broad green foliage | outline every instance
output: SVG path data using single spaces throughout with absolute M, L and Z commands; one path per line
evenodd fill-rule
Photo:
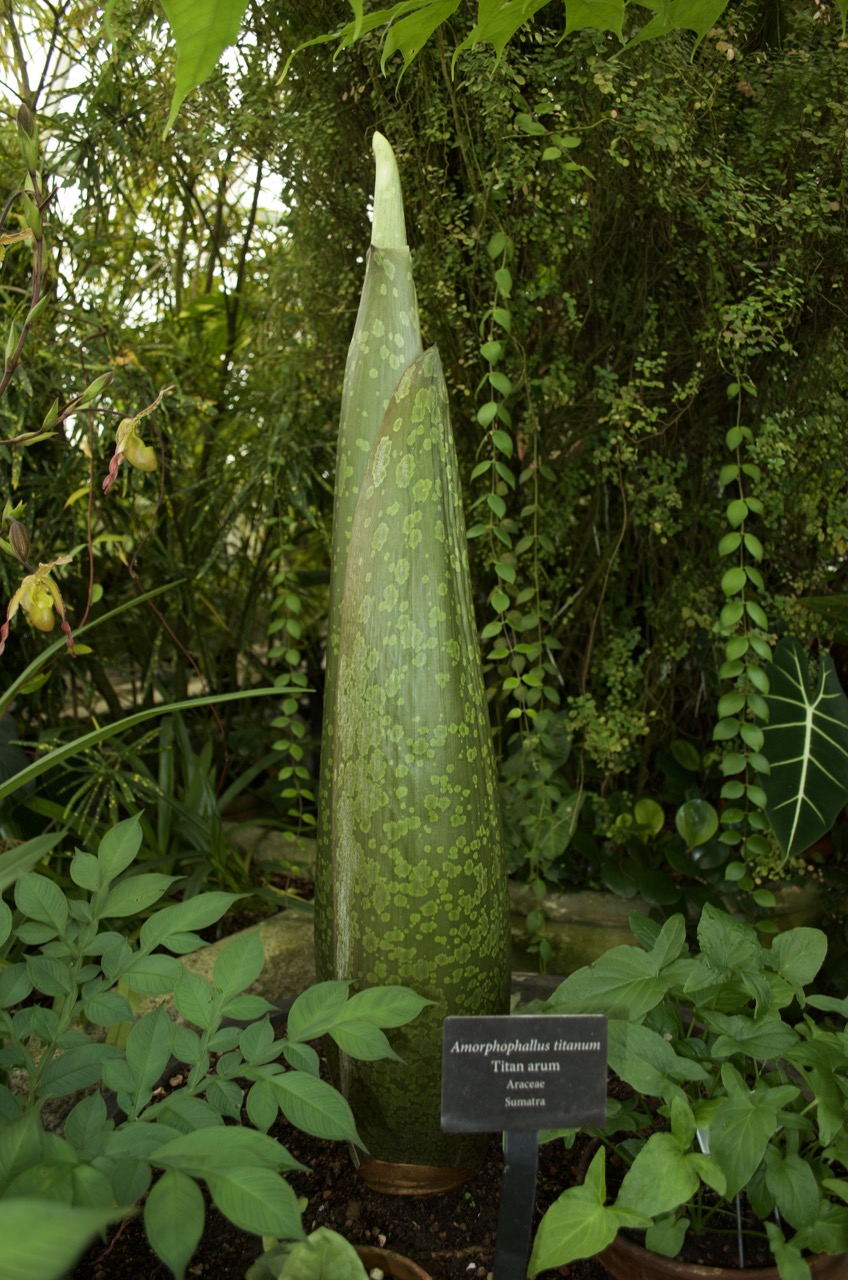
M 848 1148 L 842 1093 L 848 1074 L 845 1003 L 808 994 L 826 954 L 827 940 L 820 930 L 799 927 L 777 937 L 769 950 L 761 945 L 754 930 L 707 904 L 697 927 L 698 948 L 689 953 L 683 916 L 675 916 L 661 926 L 634 913 L 630 922 L 640 946 L 617 948 L 565 980 L 544 1007 L 552 1013 L 601 1012 L 609 1018 L 609 1066 L 631 1091 L 627 1098 L 609 1097 L 606 1126 L 596 1132 L 604 1147 L 617 1152 L 628 1168 L 613 1203 L 608 1203 L 604 1149 L 596 1154 L 582 1186 L 567 1189 L 545 1214 L 535 1240 L 529 1271 L 560 1266 L 603 1250 L 622 1226 L 645 1227 L 647 1248 L 674 1258 L 687 1233 L 726 1226 L 735 1233 L 735 1195 L 743 1191 L 758 1217 L 781 1222 L 768 1234 L 781 1279 L 810 1278 L 804 1250 L 838 1253 L 848 1249 L 848 1213 L 838 1167 Z M 811 1015 L 810 1007 L 832 1011 L 838 1020 L 833 1030 Z M 803 1013 L 799 1021 L 789 1013 L 796 1000 Z M 826 1218 L 831 1228 L 827 1241 L 819 1224 Z
M 211 982 L 182 966 L 177 958 L 202 945 L 195 931 L 219 920 L 235 900 L 230 893 L 205 893 L 149 913 L 132 943 L 112 923 L 159 902 L 172 877 L 132 870 L 141 842 L 140 821 L 133 818 L 107 832 L 95 855 L 78 849 L 71 862 L 71 880 L 84 893 L 67 896 L 48 876 L 27 871 L 15 881 L 16 919 L 0 899 L 0 948 L 16 940 L 24 955 L 14 963 L 0 962 L 0 1214 L 8 1214 L 0 1274 L 18 1278 L 25 1250 L 31 1250 L 31 1198 L 38 1197 L 46 1224 L 56 1224 L 38 1235 L 33 1274 L 57 1280 L 91 1236 L 146 1195 L 143 1220 L 152 1249 L 181 1280 L 203 1231 L 206 1206 L 196 1182 L 204 1181 L 216 1206 L 240 1229 L 291 1240 L 303 1237 L 297 1199 L 281 1174 L 299 1166 L 282 1145 L 265 1135 L 280 1111 L 295 1125 L 315 1136 L 363 1143 L 345 1098 L 319 1078 L 317 1053 L 307 1041 L 326 1035 L 372 1061 L 392 1054 L 382 1028 L 404 1026 L 427 1002 L 402 986 L 350 995 L 348 982 L 330 982 L 312 988 L 294 1000 L 285 1038 L 275 1039 L 268 1001 L 247 991 L 260 972 L 265 958 L 257 930 L 235 937 L 217 956 Z M 62 1137 L 43 1131 L 39 1112 L 44 1100 L 71 1095 L 88 1090 L 69 1112 Z M 184 1086 L 155 1102 L 157 1085 L 173 1057 L 188 1067 Z M 182 1021 L 173 1023 L 163 1003 L 137 1017 L 132 1000 L 169 994 Z M 125 1121 L 111 1119 L 99 1088 L 112 1090 Z M 87 1024 L 108 1029 L 105 1043 L 85 1034 Z M 10 1088 L 8 1071 L 18 1071 L 24 1087 Z M 244 1106 L 253 1128 L 241 1125 Z
M 779 643 L 768 669 L 770 688 L 765 698 L 768 719 L 762 728 L 768 770 L 762 780 L 768 818 L 786 856 L 804 852 L 829 831 L 848 800 L 848 699 L 839 681 L 832 659 L 826 653 L 820 657 L 818 674 L 814 681 L 805 652 L 796 641 L 785 639 Z
M 320 816 L 316 892 L 316 954 L 319 974 L 367 984 L 402 982 L 434 1001 L 413 1029 L 395 1040 L 406 1070 L 343 1062 L 340 1077 L 372 1154 L 403 1163 L 465 1167 L 474 1162 L 479 1142 L 440 1133 L 441 1025 L 446 1014 L 504 1012 L 508 1002 L 509 944 L 505 868 L 492 741 L 471 596 L 458 470 L 441 364 L 436 349 L 417 356 L 418 330 L 411 322 L 414 295 L 408 263 L 396 166 L 385 140 L 377 135 L 374 234 L 391 246 L 373 245 L 348 362 L 341 426 L 334 532 L 334 578 L 344 575 L 338 599 L 338 636 L 330 636 L 322 786 L 327 806 Z
M 211 71 L 224 48 L 235 40 L 245 5 L 242 0 L 163 0 L 163 7 L 170 21 L 177 48 L 177 83 L 169 119 L 170 127 L 186 94 L 199 85 Z M 447 24 L 459 6 L 459 0 L 402 0 L 393 6 L 364 13 L 362 0 L 349 0 L 355 16 L 351 22 L 309 40 L 302 48 L 335 41 L 341 51 L 372 31 L 385 29 L 382 63 L 383 71 L 393 53 L 401 53 L 405 71 L 437 30 Z M 479 0 L 476 21 L 469 35 L 455 48 L 453 63 L 463 51 L 484 43 L 492 45 L 499 60 L 507 46 L 519 30 L 530 25 L 536 15 L 550 0 L 525 0 L 521 3 L 505 4 L 498 0 Z M 701 40 L 726 8 L 726 0 L 672 0 L 662 5 L 653 0 L 637 0 L 638 7 L 656 11 L 654 16 L 631 38 L 633 44 L 682 30 L 692 31 Z M 621 40 L 628 0 L 571 0 L 566 6 L 565 34 L 588 30 L 615 33 Z

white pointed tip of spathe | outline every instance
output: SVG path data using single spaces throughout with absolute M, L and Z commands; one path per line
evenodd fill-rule
M 396 159 L 390 144 L 382 134 L 375 132 L 372 145 L 376 164 L 374 195 L 374 211 L 372 233 L 372 244 L 379 248 L 403 248 L 407 246 L 402 194 Z

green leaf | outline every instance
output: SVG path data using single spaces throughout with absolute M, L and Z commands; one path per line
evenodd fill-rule
M 133 1011 L 128 1001 L 122 996 L 114 992 L 104 991 L 94 996 L 83 999 L 83 1012 L 86 1018 L 95 1025 L 107 1027 L 123 1021 L 130 1021 L 133 1017 Z
M 392 24 L 389 28 L 385 41 L 381 64 L 381 69 L 385 71 L 387 60 L 396 51 L 402 54 L 404 62 L 404 70 L 408 67 L 439 25 L 446 21 L 458 7 L 460 0 L 429 0 L 429 2 Z
M 718 814 L 713 806 L 701 798 L 684 802 L 678 809 L 675 816 L 676 829 L 690 851 L 710 841 L 718 830 Z
M 103 1064 L 111 1059 L 119 1059 L 123 1057 L 119 1050 L 104 1044 L 93 1043 L 88 1045 L 70 1049 L 52 1060 L 45 1069 L 41 1079 L 40 1094 L 41 1098 L 56 1098 L 68 1096 L 100 1081 Z
M 659 11 L 628 43 L 628 48 L 647 39 L 660 37 L 674 30 L 685 29 L 694 31 L 698 39 L 702 39 L 715 24 L 726 7 L 726 0 L 672 0 L 667 4 L 658 5 Z
M 680 1057 L 669 1042 L 657 1032 L 645 1026 L 619 1019 L 610 1019 L 608 1026 L 608 1050 L 610 1067 L 617 1075 L 638 1092 L 647 1096 L 664 1098 L 677 1095 L 676 1083 L 680 1081 L 705 1081 L 709 1078 L 703 1067 L 690 1059 Z
M 105 1102 L 100 1092 L 94 1092 L 80 1100 L 69 1113 L 65 1122 L 64 1135 L 74 1148 L 81 1159 L 90 1160 L 101 1153 L 114 1128 L 114 1122 L 108 1118 Z
M 0 855 L 0 893 L 17 880 L 19 876 L 28 871 L 50 852 L 63 837 L 65 832 L 60 831 L 39 836 L 13 847 Z
M 269 1080 L 262 1079 L 253 1084 L 247 1094 L 246 1105 L 247 1114 L 251 1122 L 261 1133 L 266 1134 L 276 1119 L 279 1110 L 275 1094 Z
M 727 1198 L 731 1198 L 746 1185 L 764 1157 L 766 1149 L 777 1127 L 777 1113 L 780 1107 L 797 1097 L 798 1089 L 793 1086 L 769 1087 L 759 1082 L 751 1090 L 733 1066 L 726 1062 L 721 1069 L 721 1078 L 727 1092 L 712 1115 L 710 1126 L 710 1153 L 725 1173 Z
M 796 1230 L 815 1224 L 818 1218 L 821 1205 L 821 1193 L 814 1173 L 809 1163 L 797 1154 L 782 1155 L 776 1148 L 771 1146 L 766 1149 L 765 1166 L 766 1185 L 774 1198 L 781 1215 Z
M 612 32 L 621 39 L 625 5 L 624 0 L 568 0 L 566 7 L 566 36 L 573 31 L 587 29 Z
M 594 1257 L 614 1240 L 621 1226 L 648 1227 L 650 1219 L 639 1213 L 606 1207 L 605 1152 L 603 1148 L 592 1159 L 583 1184 L 566 1190 L 544 1214 L 534 1241 L 528 1271 L 528 1275 L 563 1266 L 579 1258 Z
M 315 1049 L 310 1045 L 283 1041 L 282 1055 L 290 1066 L 316 1076 L 320 1075 L 320 1059 Z
M 199 895 L 177 904 L 160 909 L 142 925 L 139 939 L 141 947 L 146 953 L 159 946 L 169 946 L 168 937 L 197 929 L 201 929 L 215 923 L 221 918 L 240 895 L 220 892 L 212 892 Z
M 364 1061 L 375 1061 L 385 1059 L 401 1060 L 393 1050 L 386 1036 L 380 1029 L 365 1021 L 352 1021 L 333 1028 L 330 1034 L 340 1049 L 351 1057 Z
M 19 877 L 15 885 L 15 903 L 19 910 L 31 920 L 49 924 L 60 934 L 64 932 L 68 918 L 68 902 L 62 890 L 51 880 L 37 873 L 29 872 Z
M 19 1172 L 40 1162 L 43 1154 L 45 1137 L 38 1111 L 34 1109 L 9 1122 L 0 1124 L 0 1182 L 7 1184 Z
M 746 576 L 744 568 L 739 566 L 735 566 L 724 573 L 721 580 L 721 588 L 725 596 L 733 596 L 740 592 L 744 587 L 746 583 Z
M 164 131 L 165 136 L 169 132 L 187 95 L 203 82 L 213 70 L 225 48 L 236 41 L 248 0 L 162 0 L 162 5 L 172 30 L 177 48 L 176 79 L 169 116 Z
M 27 999 L 33 989 L 33 985 L 28 974 L 26 964 L 22 962 L 16 962 L 0 972 L 0 1009 L 10 1008 Z
M 769 957 L 771 962 L 781 977 L 791 984 L 799 996 L 807 985 L 813 981 L 825 960 L 828 947 L 827 935 L 821 930 L 808 927 L 797 927 L 776 935 L 772 941 Z
M 225 1171 L 232 1166 L 254 1166 L 277 1171 L 284 1169 L 304 1169 L 290 1155 L 282 1144 L 264 1134 L 242 1126 L 227 1126 L 218 1125 L 201 1128 L 172 1139 L 148 1155 L 152 1163 L 163 1168 L 178 1169 L 193 1176 L 205 1177 L 207 1172 Z
M 340 1012 L 337 1023 L 350 1019 L 358 1021 L 366 1020 L 381 1028 L 396 1028 L 406 1025 L 415 1019 L 423 1009 L 433 1003 L 409 988 L 401 985 L 366 988 L 350 998 Z
M 726 1015 L 716 1011 L 710 1011 L 707 1016 L 709 1024 L 720 1032 L 713 1042 L 712 1053 L 717 1060 L 741 1054 L 757 1061 L 767 1061 L 778 1058 L 795 1045 L 798 1039 L 798 1033 L 777 1015 L 769 1014 L 755 1018 L 744 1015 Z
M 277 1097 L 279 1108 L 290 1122 L 307 1133 L 317 1137 L 349 1141 L 362 1146 L 351 1110 L 346 1100 L 328 1083 L 307 1073 L 296 1071 L 288 1071 L 272 1078 L 271 1082 Z
M 349 982 L 332 980 L 315 984 L 299 995 L 292 1005 L 287 1022 L 287 1035 L 290 1040 L 308 1041 L 324 1035 L 335 1022 L 348 1000 Z
M 110 1223 L 124 1216 L 127 1210 L 95 1209 L 68 1205 L 41 1198 L 14 1197 L 0 1201 L 0 1239 L 3 1243 L 0 1258 L 0 1279 L 5 1280 L 61 1280 L 91 1240 Z
M 72 859 L 70 867 L 70 875 L 75 884 L 93 894 L 101 888 L 101 865 L 98 859 L 93 855 L 77 849 Z
M 141 914 L 160 899 L 174 883 L 182 877 L 155 873 L 144 873 L 134 875 L 115 885 L 108 895 L 100 913 L 103 918 L 125 917 Z
M 27 957 L 26 965 L 29 977 L 35 988 L 43 994 L 56 998 L 61 998 L 70 994 L 72 987 L 72 977 L 69 959 L 60 960 L 41 955 Z
M 202 1193 L 193 1179 L 179 1170 L 167 1170 L 155 1183 L 148 1194 L 144 1209 L 144 1227 L 150 1246 L 162 1262 L 170 1269 L 177 1280 L 184 1280 L 186 1267 L 202 1236 L 205 1220 L 205 1206 Z
M 227 1017 L 240 1021 L 247 1021 L 261 1018 L 264 1014 L 276 1011 L 276 1006 L 262 996 L 251 994 L 246 994 L 230 998 L 223 1006 L 222 1011 Z
M 99 844 L 97 857 L 104 879 L 108 883 L 117 878 L 132 862 L 136 856 L 141 844 L 142 835 L 140 815 L 136 815 L 115 825 L 106 832 Z
M 172 992 L 183 971 L 183 967 L 175 957 L 157 954 L 149 956 L 140 956 L 123 969 L 120 975 L 129 989 L 144 995 L 158 995 Z
M 126 1049 L 127 1062 L 137 1085 L 139 1094 L 148 1094 L 164 1071 L 170 1057 L 174 1027 L 163 1004 L 156 1011 L 140 1018 L 132 1027 L 127 1038 Z
M 246 932 L 228 942 L 222 949 L 215 962 L 213 973 L 213 986 L 223 998 L 227 999 L 246 989 L 257 979 L 264 965 L 264 951 L 260 933 L 257 928 Z
M 507 457 L 511 458 L 513 454 L 513 442 L 511 436 L 503 430 L 498 429 L 492 432 L 492 440 L 495 447 Z
M 688 1201 L 698 1189 L 700 1180 L 685 1151 L 673 1133 L 655 1131 L 640 1150 L 625 1176 L 615 1203 L 616 1208 L 627 1208 L 654 1217 L 667 1213 Z
M 272 1236 L 285 1239 L 299 1239 L 304 1237 L 297 1198 L 291 1188 L 280 1175 L 265 1167 L 240 1168 L 235 1167 L 228 1170 L 217 1170 L 204 1177 L 217 1208 L 237 1226 L 254 1234 Z
M 343 1237 L 328 1228 L 320 1227 L 305 1240 L 298 1242 L 285 1252 L 285 1266 L 284 1273 L 280 1273 L 279 1266 L 266 1272 L 258 1271 L 256 1280 L 276 1278 L 283 1274 L 287 1280 L 367 1280 L 367 1273 L 354 1247 Z M 252 1280 L 252 1272 L 248 1272 L 247 1280 Z
M 512 276 L 508 268 L 502 267 L 495 272 L 495 281 L 502 295 L 508 298 L 512 290 Z
M 749 509 L 747 503 L 741 499 L 735 499 L 728 504 L 726 511 L 728 521 L 734 529 L 739 527 L 747 517 Z
M 765 738 L 764 753 L 770 764 L 770 774 L 762 779 L 767 815 L 785 857 L 804 852 L 829 830 L 848 800 L 848 699 L 842 689 L 832 660 L 826 653 L 821 656 L 817 680 L 813 681 L 805 652 L 795 640 L 783 638 L 776 647 L 773 661 L 768 667 L 770 691 L 766 698 L 769 720 L 763 727 Z
M 204 1030 L 209 1031 L 215 1026 L 220 1006 L 213 987 L 205 978 L 187 969 L 183 969 L 174 990 L 173 996 L 174 1004 L 178 1011 L 187 1021 Z
M 653 957 L 635 946 L 619 946 L 609 950 L 591 965 L 567 977 L 550 998 L 546 1006 L 551 1012 L 574 1013 L 582 1012 L 601 1013 L 610 1018 L 632 1019 L 638 1021 L 661 1001 L 666 992 L 668 984 L 657 972 L 657 964 Z

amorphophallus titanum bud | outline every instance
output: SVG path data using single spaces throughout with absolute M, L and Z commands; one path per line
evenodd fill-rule
M 11 621 L 19 609 L 22 609 L 36 629 L 46 632 L 53 630 L 55 623 L 54 611 L 59 616 L 61 628 L 65 633 L 70 651 L 74 652 L 73 636 L 66 618 L 64 604 L 58 587 L 50 575 L 55 566 L 70 562 L 71 556 L 60 556 L 50 562 L 40 564 L 34 573 L 27 575 L 9 602 L 5 620 L 0 628 L 0 656 L 4 651 Z
M 458 468 L 440 359 L 434 348 L 422 355 L 396 163 L 387 142 L 377 134 L 374 228 L 363 293 L 347 363 L 338 452 L 315 914 L 317 968 L 320 977 L 408 985 L 433 1003 L 392 1041 L 403 1062 L 362 1063 L 342 1054 L 337 1073 L 370 1154 L 362 1173 L 371 1184 L 393 1190 L 392 1166 L 403 1165 L 403 1187 L 435 1190 L 458 1182 L 478 1164 L 487 1142 L 476 1135 L 444 1135 L 440 1128 L 442 1023 L 447 1015 L 499 1014 L 508 1010 L 510 944 L 507 887 L 495 762 L 471 594 Z

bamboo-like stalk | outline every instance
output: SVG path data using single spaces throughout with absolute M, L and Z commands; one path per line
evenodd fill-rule
M 379 374 L 374 374 L 373 334 L 402 332 L 392 309 L 398 301 L 370 267 L 347 367 L 349 386 L 359 390 L 346 401 L 340 436 L 340 460 L 350 456 L 350 432 L 380 417 L 353 503 L 336 507 L 334 549 L 344 542 L 343 586 L 337 600 L 336 640 L 327 662 L 329 687 L 321 791 L 323 802 L 316 893 L 316 949 L 319 975 L 362 983 L 403 983 L 434 1002 L 392 1041 L 405 1064 L 340 1061 L 340 1080 L 370 1154 L 381 1161 L 447 1168 L 473 1168 L 483 1147 L 478 1137 L 440 1133 L 441 1028 L 445 1015 L 506 1012 L 509 986 L 509 919 L 495 764 L 472 602 L 458 470 L 441 365 L 436 349 L 409 358 L 386 405 L 369 396 L 370 385 L 390 375 L 393 344 L 383 343 Z M 379 154 L 374 229 L 398 233 L 397 207 L 384 211 Z M 363 316 L 370 326 L 364 345 L 359 335 Z

